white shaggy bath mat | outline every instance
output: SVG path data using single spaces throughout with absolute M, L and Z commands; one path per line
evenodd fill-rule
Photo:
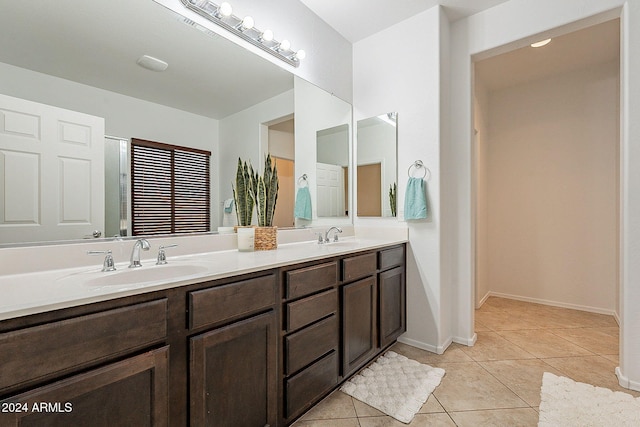
M 635 398 L 629 394 L 577 382 L 565 377 L 561 377 L 544 372 L 541 392 L 541 403 L 539 409 L 539 427 L 576 426 L 607 427 L 640 426 L 640 398 Z
M 432 367 L 407 358 L 392 351 L 388 351 L 367 368 L 349 380 L 341 387 L 341 391 L 371 406 L 404 423 L 409 423 L 441 381 L 445 373 L 444 369 Z

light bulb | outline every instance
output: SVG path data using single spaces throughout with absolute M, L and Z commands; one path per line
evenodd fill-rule
M 232 8 L 230 4 L 227 2 L 223 2 L 220 6 L 218 11 L 220 15 L 227 17 L 232 15 Z
M 306 56 L 306 52 L 303 50 L 301 49 L 296 52 L 295 57 L 299 60 L 303 60 Z
M 272 41 L 274 36 L 272 31 L 268 29 L 261 34 L 260 41 L 264 41 L 268 42 Z
M 279 44 L 278 49 L 279 50 L 285 51 L 290 49 L 290 43 L 289 41 L 285 39 Z
M 246 16 L 242 21 L 241 25 L 241 29 L 246 30 L 253 28 L 254 24 L 254 19 L 250 16 Z

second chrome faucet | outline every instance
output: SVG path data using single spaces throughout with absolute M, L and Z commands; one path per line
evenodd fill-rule
M 150 248 L 150 243 L 145 239 L 138 239 L 134 244 L 131 255 L 129 268 L 135 268 L 143 266 L 140 261 L 140 250 L 148 251 Z

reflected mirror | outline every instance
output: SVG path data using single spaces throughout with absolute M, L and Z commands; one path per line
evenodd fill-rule
M 395 217 L 397 204 L 397 113 L 392 112 L 381 115 L 357 121 L 357 217 Z
M 295 113 L 296 177 L 308 176 L 306 182 L 300 185 L 308 185 L 311 194 L 313 219 L 330 225 L 349 223 L 350 154 L 352 127 L 352 109 L 350 104 L 322 90 L 310 83 L 295 77 Z M 308 225 L 306 221 L 296 218 L 297 225 Z M 313 151 L 308 149 L 314 147 Z
M 269 149 L 269 126 L 289 120 L 295 120 L 296 134 L 293 182 L 300 168 L 309 169 L 297 159 L 316 152 L 315 141 L 316 130 L 329 128 L 322 123 L 313 130 L 313 138 L 297 138 L 297 129 L 311 129 L 316 121 L 312 115 L 300 114 L 313 122 L 308 125 L 300 124 L 296 106 L 294 112 L 294 76 L 289 72 L 197 24 L 197 19 L 186 19 L 153 1 L 95 0 L 88 2 L 61 0 L 54 2 L 40 2 L 37 8 L 27 2 L 11 2 L 4 5 L 0 18 L 0 94 L 101 118 L 104 122 L 104 130 L 95 145 L 102 145 L 104 161 L 113 163 L 104 165 L 106 192 L 97 197 L 107 204 L 103 209 L 109 217 L 95 227 L 107 237 L 131 226 L 110 215 L 125 212 L 131 217 L 130 195 L 126 195 L 124 203 L 114 196 L 113 185 L 122 186 L 122 179 L 127 180 L 130 166 L 120 164 L 122 145 L 135 138 L 202 150 L 211 151 L 211 231 L 228 221 L 235 222 L 235 212 L 227 213 L 225 202 L 232 197 L 231 187 L 238 157 L 251 162 L 259 170 Z M 61 202 L 55 198 L 32 200 L 20 199 L 20 190 L 0 194 L 2 206 L 16 206 L 10 218 L 0 218 L 0 244 L 93 238 L 91 233 L 63 231 L 31 238 L 8 237 L 7 230 L 17 224 L 37 230 L 44 208 L 54 208 L 53 216 L 59 215 Z M 24 153 L 33 154 L 19 135 L 9 148 L 0 145 L 0 175 L 5 182 L 15 182 L 15 176 L 6 177 L 19 170 L 17 159 Z M 0 135 L 12 134 L 28 125 L 28 121 L 13 117 L 7 121 L 7 108 L 0 106 Z M 150 71 L 135 63 L 143 55 L 156 57 L 169 64 L 165 72 Z M 86 176 L 84 167 L 68 161 L 68 176 Z M 303 82 L 312 87 L 299 100 L 304 103 L 310 94 L 335 98 L 315 86 Z M 82 134 L 76 127 L 65 130 L 72 140 Z M 285 215 L 280 227 L 292 224 L 291 215 Z M 279 155 L 285 160 L 292 162 L 291 150 Z M 78 215 L 70 215 L 71 222 L 87 222 Z M 34 181 L 32 194 L 38 193 L 41 182 Z M 78 199 L 80 193 L 66 191 L 67 196 Z M 72 145 L 65 158 L 75 159 Z M 87 185 L 81 191 L 94 197 Z M 23 206 L 30 207 L 25 217 Z M 32 169 L 32 178 L 40 173 Z

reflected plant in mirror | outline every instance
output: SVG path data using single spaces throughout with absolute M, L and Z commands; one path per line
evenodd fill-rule
M 392 112 L 357 121 L 357 217 L 396 217 L 397 175 L 397 113 Z

